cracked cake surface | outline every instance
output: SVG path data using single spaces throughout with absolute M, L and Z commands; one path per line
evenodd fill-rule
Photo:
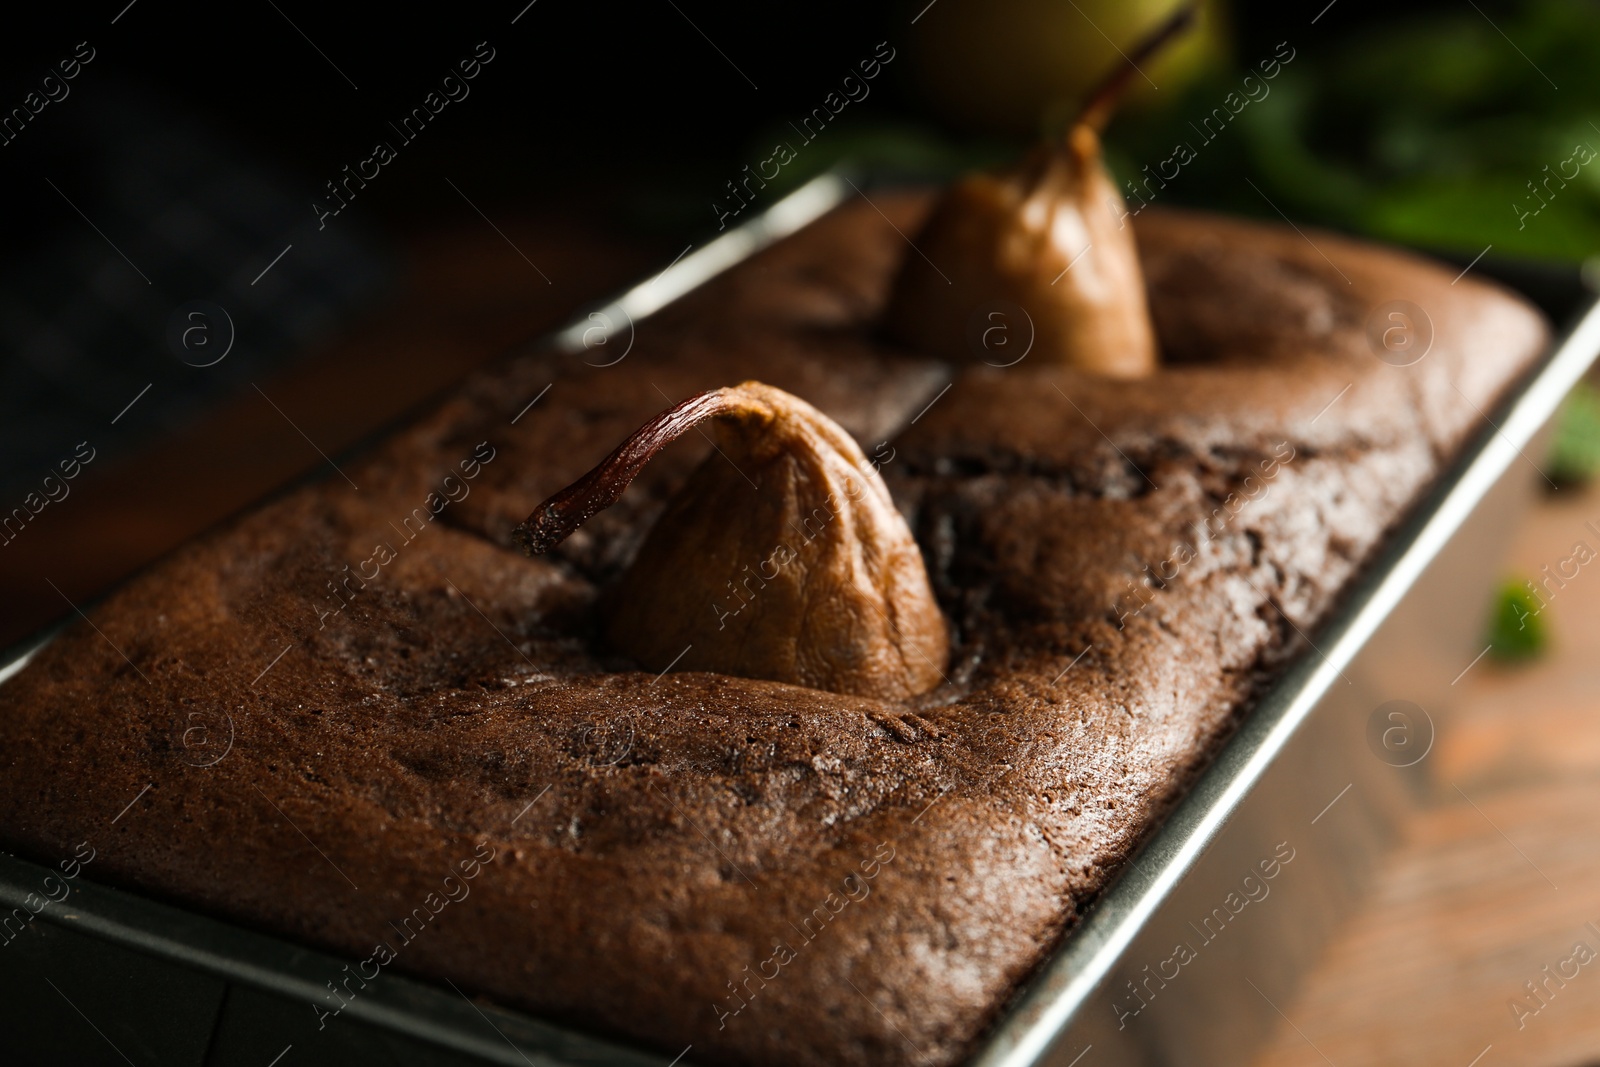
M 365 961 L 384 943 L 392 966 L 558 1022 L 714 1063 L 946 1064 L 968 1055 L 1015 988 L 1062 938 L 1331 608 L 1373 550 L 1544 347 L 1542 319 L 1517 297 L 1414 257 L 1329 235 L 1153 208 L 1134 221 L 1165 367 L 1138 382 L 1031 364 L 957 369 L 881 341 L 874 322 L 928 196 L 904 193 L 846 205 L 638 325 L 628 358 L 607 368 L 545 351 L 480 371 L 435 410 L 344 468 L 349 476 L 296 489 L 184 547 L 117 590 L 56 639 L 0 692 L 0 842 L 52 864 L 87 836 L 99 852 L 91 876 Z M 753 377 L 801 397 L 844 426 L 874 460 L 917 538 L 951 636 L 951 662 L 939 687 L 910 701 L 883 701 L 702 672 L 644 672 L 597 641 L 599 606 L 667 501 L 711 448 L 693 433 L 657 457 L 623 498 L 547 556 L 527 560 L 512 545 L 513 525 L 660 409 L 690 394 Z M 1421 306 L 1432 320 L 1432 349 L 1412 367 L 1387 366 L 1368 345 L 1371 310 L 1396 298 Z M 314 1032 L 335 1000 L 305 1014 Z M 109 822 L 148 783 L 137 810 Z

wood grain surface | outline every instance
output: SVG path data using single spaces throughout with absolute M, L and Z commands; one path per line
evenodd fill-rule
M 1460 695 L 1438 717 L 1436 746 L 1423 764 L 1426 798 L 1361 912 L 1346 924 L 1292 1003 L 1280 1004 L 1286 1017 L 1257 1067 L 1368 1067 L 1433 1064 L 1460 1067 L 1576 1067 L 1600 1063 L 1600 566 L 1583 568 L 1548 604 L 1544 616 L 1552 633 L 1552 647 L 1538 662 L 1509 668 L 1485 658 L 1459 682 Z M 1600 523 L 1600 491 L 1592 488 L 1549 496 L 1525 519 L 1507 564 L 1506 575 L 1531 576 L 1569 556 L 1578 539 L 1600 549 L 1586 522 Z M 1575 946 L 1581 942 L 1595 955 L 1585 964 Z
M 1427 799 L 1361 912 L 1347 923 L 1291 1003 L 1258 1067 L 1367 1067 L 1432 1064 L 1454 1067 L 1577 1067 L 1600 1063 L 1600 565 L 1583 569 L 1547 607 L 1554 645 L 1537 664 L 1508 668 L 1485 658 L 1463 678 L 1455 705 L 1440 711 L 1436 746 L 1424 764 Z M 0 646 L 27 636 L 196 533 L 323 462 L 316 449 L 334 456 L 513 344 L 559 324 L 577 308 L 641 276 L 671 252 L 569 217 L 498 219 L 505 236 L 482 224 L 466 223 L 407 240 L 401 289 L 387 305 L 270 382 L 259 383 L 282 413 L 251 391 L 153 448 L 93 465 L 65 504 L 50 509 L 0 556 Z M 1530 576 L 1566 557 L 1580 538 L 1600 550 L 1585 522 L 1600 524 L 1600 491 L 1592 489 L 1550 496 L 1525 520 L 1506 572 Z M 1572 962 L 1579 941 L 1597 953 L 1587 965 Z M 528 266 L 530 257 L 553 281 L 548 285 Z

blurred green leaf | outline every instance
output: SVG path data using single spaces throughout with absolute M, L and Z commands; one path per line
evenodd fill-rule
M 1175 139 L 1192 143 L 1200 157 L 1160 194 L 1168 199 L 1273 217 L 1277 208 L 1295 217 L 1412 244 L 1474 255 L 1493 243 L 1497 255 L 1576 260 L 1600 251 L 1600 140 L 1600 3 L 1529 0 L 1491 22 L 1471 6 L 1385 22 L 1318 56 L 1300 54 L 1269 82 L 1266 97 L 1251 103 L 1213 140 L 1200 139 L 1195 125 L 1241 84 L 1244 70 L 1213 76 L 1191 87 L 1160 113 L 1131 118 L 1111 130 L 1126 176 L 1167 157 Z M 1581 144 L 1592 156 L 1588 164 L 1577 163 L 1575 151 Z
M 1600 470 L 1600 391 L 1587 382 L 1580 382 L 1568 396 L 1557 416 L 1548 464 L 1550 476 L 1559 483 L 1580 484 L 1590 481 Z
M 1542 608 L 1524 582 L 1512 581 L 1504 585 L 1497 596 L 1490 627 L 1490 649 L 1493 656 L 1504 661 L 1527 661 L 1537 657 L 1544 651 L 1548 643 L 1545 626 L 1538 613 Z

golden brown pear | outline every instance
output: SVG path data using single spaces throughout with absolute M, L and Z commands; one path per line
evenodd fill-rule
M 514 533 L 528 553 L 547 551 L 594 514 L 613 503 L 650 458 L 674 438 L 709 419 L 717 448 L 671 500 L 614 591 L 606 631 L 609 642 L 650 670 L 707 670 L 878 698 L 901 699 L 927 691 L 941 681 L 948 654 L 948 632 L 930 587 L 920 551 L 877 471 L 843 429 L 801 399 L 757 381 L 692 396 L 651 420 L 584 477 L 539 506 Z
M 1152 34 L 1094 94 L 1062 142 L 1040 146 L 1012 168 L 967 176 L 945 190 L 912 243 L 916 251 L 905 256 L 885 312 L 885 326 L 896 339 L 941 358 L 1009 365 L 1024 357 L 1126 379 L 1152 374 L 1159 362 L 1137 251 L 1127 209 L 1103 163 L 1099 134 L 1136 64 L 1191 22 L 1195 10 L 1188 4 Z

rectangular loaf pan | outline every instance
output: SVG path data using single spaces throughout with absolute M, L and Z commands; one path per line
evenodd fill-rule
M 972 1061 L 975 1067 L 1120 1064 L 1238 1064 L 1263 1042 L 1332 928 L 1350 911 L 1408 808 L 1417 802 L 1416 768 L 1368 741 L 1369 722 L 1382 704 L 1403 699 L 1424 713 L 1407 726 L 1422 760 L 1433 733 L 1426 717 L 1482 645 L 1480 627 L 1504 549 L 1540 478 L 1527 457 L 1562 399 L 1600 354 L 1600 310 L 1569 277 L 1534 274 L 1509 279 L 1570 326 L 1366 569 L 1300 660 L 1281 678 L 1125 870 L 1007 1008 Z M 473 1001 L 448 988 L 386 972 L 309 1048 L 284 1048 L 282 1020 L 300 1016 L 345 961 L 198 914 L 92 883 L 92 865 L 67 896 L 0 940 L 0 1009 L 13 1049 L 81 1062 L 142 1062 L 332 1064 L 663 1065 L 663 1057 Z M 582 354 L 857 194 L 845 176 L 830 173 L 807 184 L 758 215 L 537 345 Z M 21 909 L 53 870 L 0 853 L 0 910 Z M 1203 925 L 1245 876 L 1266 863 L 1277 870 L 1259 899 L 1229 918 Z M 54 631 L 0 658 L 0 684 L 19 670 Z M 48 981 L 60 974 L 100 997 L 70 1007 Z M 1197 946 L 1172 978 L 1173 945 Z M 692 1047 L 676 1063 L 694 1063 Z

